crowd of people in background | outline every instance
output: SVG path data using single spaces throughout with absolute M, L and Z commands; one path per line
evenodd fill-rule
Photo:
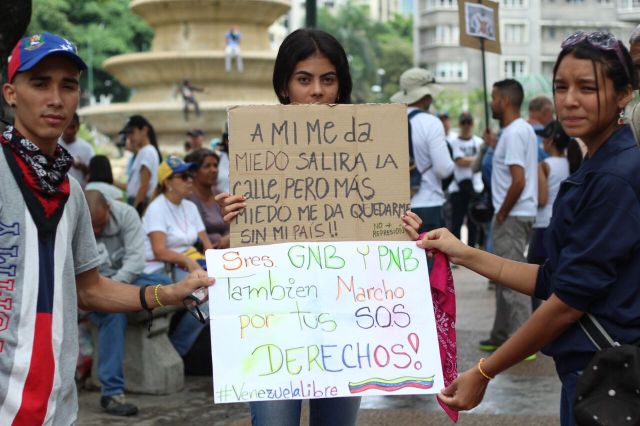
M 476 119 L 468 110 L 452 118 L 449 111 L 430 112 L 442 89 L 427 69 L 410 68 L 399 77 L 399 90 L 389 100 L 406 104 L 413 174 L 418 175 L 411 192 L 411 216 L 401 218 L 409 235 L 416 240 L 419 231 L 428 234 L 418 245 L 447 253 L 452 263 L 466 266 L 489 278 L 496 297 L 494 324 L 478 347 L 493 354 L 462 375 L 438 397 L 454 409 L 468 409 L 478 404 L 489 380 L 515 362 L 534 359 L 542 347 L 555 358 L 563 385 L 561 424 L 574 425 L 571 408 L 577 377 L 594 351 L 575 323 L 586 310 L 599 316 L 621 341 L 636 341 L 640 333 L 620 305 L 629 300 L 639 306 L 637 222 L 637 179 L 632 177 L 640 159 L 631 129 L 622 118 L 638 79 L 629 52 L 609 33 L 576 33 L 566 38 L 554 69 L 554 100 L 539 95 L 529 101 L 523 118 L 524 87 L 511 78 L 492 83 L 490 110 L 499 131 L 476 128 Z M 230 247 L 229 223 L 245 198 L 229 192 L 229 136 L 226 128 L 217 142 L 208 146 L 204 131 L 189 128 L 183 153 L 163 156 L 152 123 L 140 114 L 129 117 L 120 132 L 130 153 L 125 182 L 115 179 L 108 156 L 96 155 L 91 145 L 77 136 L 81 124 L 71 94 L 65 107 L 71 114 L 65 127 L 45 138 L 32 131 L 24 94 L 30 89 L 22 73 L 77 86 L 77 74 L 86 67 L 77 54 L 59 55 L 63 48 L 44 51 L 46 55 L 16 65 L 3 94 L 16 110 L 16 127 L 7 128 L 1 142 L 7 147 L 1 161 L 28 167 L 31 147 L 19 133 L 31 139 L 52 158 L 66 159 L 64 167 L 42 174 L 42 182 L 31 182 L 41 200 L 70 195 L 72 204 L 42 202 L 46 211 L 69 210 L 77 220 L 76 237 L 91 225 L 97 244 L 82 238 L 83 254 L 74 241 L 74 256 L 85 261 L 82 268 L 66 266 L 65 274 L 83 284 L 77 288 L 116 288 L 112 281 L 140 286 L 141 307 L 162 306 L 158 291 L 179 281 L 164 294 L 167 303 L 180 304 L 169 297 L 178 288 L 182 297 L 204 283 L 204 250 Z M 274 66 L 274 91 L 282 104 L 349 103 L 352 85 L 347 55 L 336 39 L 323 31 L 303 29 L 290 34 L 282 44 Z M 98 328 L 100 404 L 110 415 L 136 415 L 138 407 L 125 400 L 122 368 L 126 315 L 117 310 L 136 310 L 134 302 L 118 300 L 114 309 L 108 302 L 97 303 L 79 290 L 78 298 Z M 310 417 L 321 424 L 355 425 L 360 398 L 332 398 L 312 401 Z M 251 402 L 252 422 L 257 425 L 299 423 L 300 401 Z M 178 354 L 185 357 L 207 325 L 185 314 L 175 321 L 169 335 Z M 242 73 L 238 32 L 232 28 L 227 34 L 227 71 L 234 56 Z M 201 114 L 192 92 L 200 90 L 185 80 L 181 86 L 186 120 L 191 106 Z M 601 208 L 608 199 L 625 211 L 626 218 Z M 633 283 L 625 295 L 608 291 L 617 282 Z M 571 276 L 584 267 L 593 273 L 577 284 Z M 592 234 L 596 227 L 618 239 L 613 243 Z M 117 288 L 130 299 L 137 299 L 137 291 L 126 286 Z M 82 187 L 88 208 L 86 215 L 76 193 Z M 43 220 L 40 246 L 49 244 Z M 550 323 L 557 324 L 555 335 L 542 329 Z M 1 168 L 9 181 L 17 169 Z M 71 185 L 60 172 L 63 168 L 74 178 Z M 35 201 L 28 197 L 27 208 L 40 208 Z M 60 46 L 68 41 L 46 35 Z M 558 324 L 559 317 L 571 319 Z

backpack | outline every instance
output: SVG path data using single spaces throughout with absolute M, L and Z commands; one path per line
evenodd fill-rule
M 409 177 L 411 194 L 418 192 L 420 186 L 422 175 L 430 169 L 419 171 L 415 162 L 412 138 L 412 134 L 411 119 L 419 113 L 427 113 L 419 109 L 411 111 L 408 115 L 408 133 L 409 155 L 409 165 L 410 175 Z M 446 191 L 453 178 L 453 173 L 448 177 L 442 180 L 442 190 Z M 451 147 L 446 140 L 447 148 L 451 157 L 453 158 L 452 150 Z

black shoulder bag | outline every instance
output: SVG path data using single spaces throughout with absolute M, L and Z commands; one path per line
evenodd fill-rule
M 628 344 L 620 344 L 612 339 L 597 320 L 591 314 L 585 314 L 581 319 L 579 324 L 598 350 L 578 380 L 577 384 L 573 410 L 577 425 L 624 425 L 635 426 L 640 425 L 640 346 Z

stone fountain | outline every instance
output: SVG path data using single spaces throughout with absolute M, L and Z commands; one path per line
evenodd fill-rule
M 133 91 L 129 102 L 84 107 L 80 112 L 84 120 L 109 136 L 115 137 L 128 116 L 141 113 L 153 124 L 161 145 L 177 147 L 186 139 L 185 132 L 192 128 L 202 128 L 209 137 L 220 136 L 226 119 L 226 108 L 230 105 L 277 103 L 271 81 L 275 53 L 270 44 L 268 30 L 275 20 L 287 12 L 290 6 L 290 0 L 133 0 L 130 5 L 131 10 L 145 19 L 155 31 L 151 51 L 118 55 L 104 62 L 105 69 Z M 244 72 L 237 72 L 234 59 L 232 72 L 226 72 L 224 63 L 225 33 L 232 27 L 236 27 L 242 35 L 241 44 Z M 183 115 L 183 100 L 176 90 L 184 78 L 206 91 L 195 93 L 202 112 L 199 118 L 192 111 L 187 122 Z

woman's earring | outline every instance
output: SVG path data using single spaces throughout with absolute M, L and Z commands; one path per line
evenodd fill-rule
M 14 107 L 15 109 L 16 105 L 15 103 L 11 103 L 10 105 L 13 109 Z
M 624 109 L 622 109 L 619 114 L 619 116 L 617 122 L 618 125 L 624 125 L 625 123 L 625 114 Z

